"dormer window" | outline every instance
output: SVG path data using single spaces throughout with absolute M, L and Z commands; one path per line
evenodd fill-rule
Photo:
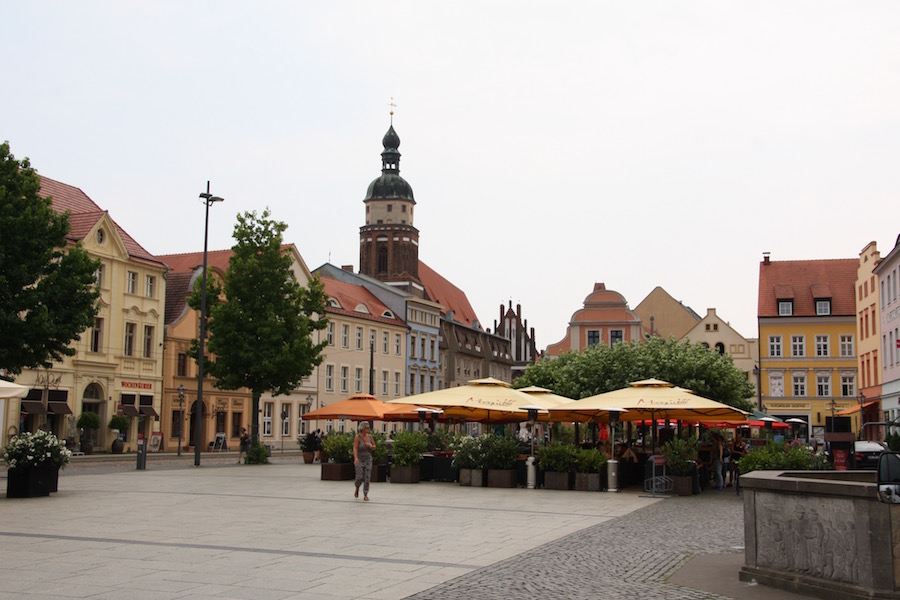
M 360 303 L 355 307 L 354 311 L 360 313 L 369 314 L 369 310 L 368 309 L 364 304 Z
M 331 307 L 340 309 L 341 308 L 342 308 L 339 302 L 334 298 L 329 298 L 328 302 Z
M 816 315 L 821 316 L 831 315 L 831 299 L 816 299 Z
M 793 304 L 792 300 L 778 300 L 778 316 L 792 316 L 793 312 Z
M 382 313 L 382 317 L 384 318 L 391 319 L 395 319 L 393 314 L 390 310 L 386 310 Z

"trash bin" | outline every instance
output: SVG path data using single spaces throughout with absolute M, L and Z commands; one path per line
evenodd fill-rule
M 137 461 L 136 470 L 146 470 L 146 445 L 144 439 L 137 439 Z

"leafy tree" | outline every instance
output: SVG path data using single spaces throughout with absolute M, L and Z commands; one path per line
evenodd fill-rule
M 40 179 L 27 158 L 19 161 L 11 154 L 8 141 L 0 144 L 0 274 L 0 367 L 12 374 L 20 373 L 23 369 L 39 367 L 75 354 L 76 350 L 69 345 L 94 323 L 99 295 L 94 274 L 100 261 L 92 260 L 79 244 L 67 246 L 66 236 L 71 231 L 67 213 L 60 214 L 53 210 L 50 197 L 40 197 Z
M 550 389 L 558 394 L 578 399 L 622 388 L 635 381 L 651 378 L 657 378 L 691 390 L 699 395 L 744 410 L 752 410 L 753 406 L 748 400 L 754 393 L 753 386 L 744 373 L 735 367 L 731 356 L 717 352 L 687 340 L 680 341 L 653 337 L 646 340 L 615 344 L 611 347 L 600 345 L 589 346 L 583 353 L 573 352 L 565 353 L 557 359 L 545 360 L 528 367 L 524 375 L 515 381 L 515 388 L 536 385 Z
M 252 439 L 258 440 L 259 399 L 262 393 L 287 394 L 299 386 L 322 360 L 321 353 L 327 342 L 314 343 L 312 333 L 326 328 L 324 285 L 315 277 L 305 289 L 296 280 L 291 269 L 291 257 L 282 251 L 282 234 L 288 226 L 272 219 L 267 208 L 261 215 L 250 211 L 239 216 L 234 231 L 236 242 L 224 280 L 224 301 L 218 302 L 208 296 L 208 350 L 215 357 L 205 363 L 206 371 L 217 379 L 215 387 L 231 390 L 246 387 L 252 391 Z M 189 304 L 197 310 L 200 305 L 200 289 L 195 289 Z

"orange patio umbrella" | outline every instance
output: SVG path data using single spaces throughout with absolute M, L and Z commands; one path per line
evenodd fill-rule
M 330 419 L 334 420 L 341 419 L 356 421 L 384 420 L 385 413 L 395 407 L 386 403 L 369 394 L 356 394 L 348 398 L 322 407 L 304 414 L 302 420 Z

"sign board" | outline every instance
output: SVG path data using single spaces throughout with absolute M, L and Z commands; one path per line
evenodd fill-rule
M 846 471 L 848 468 L 847 460 L 848 460 L 849 451 L 845 449 L 833 449 L 834 462 L 834 466 L 835 470 L 842 471 Z
M 162 432 L 154 432 L 150 434 L 149 452 L 157 452 L 161 449 L 162 441 Z
M 216 433 L 215 441 L 214 442 L 213 451 L 220 451 L 227 450 L 227 446 L 226 435 L 224 432 Z

